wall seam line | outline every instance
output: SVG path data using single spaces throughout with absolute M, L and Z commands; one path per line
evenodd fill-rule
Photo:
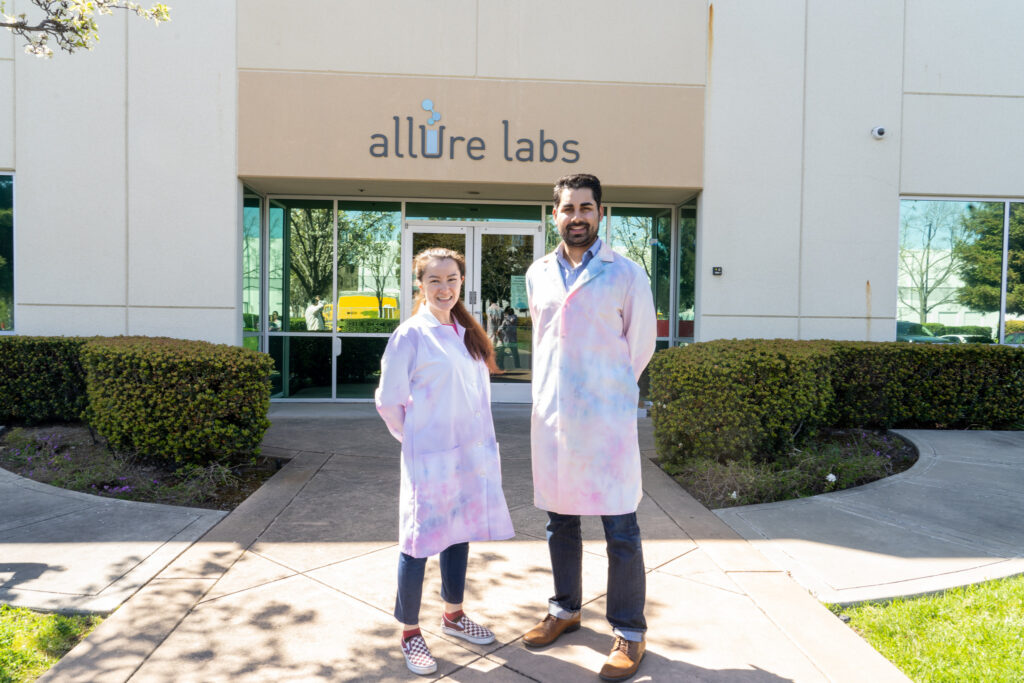
M 131 239 L 130 220 L 130 140 L 129 131 L 130 121 L 129 90 L 130 46 L 129 24 L 126 15 L 122 19 L 125 33 L 124 58 L 124 190 L 125 194 L 124 207 L 125 240 L 124 257 L 124 275 L 125 279 L 124 292 L 124 334 L 129 335 L 130 285 L 130 243 Z
M 801 321 L 803 312 L 802 308 L 803 290 L 803 267 L 805 208 L 806 158 L 807 132 L 807 73 L 809 22 L 809 0 L 805 0 L 803 55 L 801 131 L 801 166 L 799 200 L 798 252 L 797 275 L 797 294 L 796 339 L 802 339 L 802 330 Z

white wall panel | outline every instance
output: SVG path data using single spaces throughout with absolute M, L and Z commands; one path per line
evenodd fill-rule
M 809 340 L 821 339 L 871 341 L 893 341 L 895 337 L 895 323 L 893 317 L 881 318 L 819 318 L 811 316 L 803 316 L 800 320 L 800 338 Z M 892 294 L 895 300 L 895 290 L 889 290 L 886 294 Z
M 0 169 L 12 171 L 15 167 L 15 81 L 14 77 L 15 67 L 13 60 L 5 59 L 0 59 Z M 0 31 L 1 34 L 7 31 Z
M 88 336 L 114 336 L 126 334 L 126 309 L 122 306 L 101 306 L 17 305 L 15 312 L 16 333 L 24 335 Z
M 235 26 L 234 3 L 208 3 L 201 0 L 181 0 L 174 5 L 172 22 L 156 26 L 135 20 L 130 26 L 128 83 L 129 303 L 133 306 L 237 306 L 240 299 L 238 191 L 236 164 L 237 117 L 236 112 Z M 174 326 L 168 326 L 162 333 L 177 336 Z
M 405 0 L 307 0 L 283 3 L 278 0 L 241 0 L 237 2 L 238 20 L 238 58 L 240 69 L 257 69 L 332 71 L 399 74 L 473 76 L 475 70 L 476 48 L 476 0 L 433 0 L 429 2 L 412 2 Z M 316 107 L 317 102 L 295 102 L 297 107 Z
M 1024 96 L 1024 42 L 1019 34 L 1024 23 L 1024 3 L 1014 0 L 907 0 L 905 71 L 906 91 L 918 93 L 1009 95 Z M 884 31 L 886 26 L 880 20 L 877 27 Z
M 700 337 L 697 341 L 709 341 L 717 339 L 734 339 L 756 338 L 773 339 L 778 338 L 793 339 L 797 338 L 798 326 L 798 321 L 796 317 L 745 317 L 723 316 L 703 316 L 701 323 Z
M 714 24 L 707 95 L 704 191 L 702 195 L 697 271 L 700 284 L 697 311 L 732 316 L 795 316 L 797 312 L 800 225 L 804 2 L 797 0 L 764 4 L 733 1 L 714 3 Z M 699 325 L 700 340 L 717 337 L 729 319 L 704 320 Z M 765 320 L 763 334 L 755 322 L 744 323 L 744 332 L 761 338 L 774 323 Z M 723 276 L 712 277 L 712 266 L 722 266 Z
M 241 342 L 240 317 L 235 309 L 168 308 L 133 307 L 128 309 L 128 334 L 147 336 L 170 336 L 175 338 L 204 340 L 215 343 L 236 344 Z
M 866 0 L 856 3 L 837 3 L 826 0 L 811 0 L 808 7 L 803 212 L 801 260 L 801 316 L 894 316 L 898 244 L 899 198 L 899 160 L 902 36 L 902 6 L 887 0 Z M 871 136 L 872 128 L 885 127 L 886 135 L 880 141 Z M 862 325 L 853 338 L 864 339 L 865 330 Z M 811 332 L 800 330 L 803 338 Z
M 954 196 L 1024 197 L 1024 173 L 1021 169 L 1021 161 L 1024 157 L 1024 135 L 1021 130 L 1024 119 L 1024 98 L 1003 98 L 925 95 L 904 95 L 901 191 L 904 195 L 928 194 Z
M 688 85 L 703 85 L 705 81 L 708 12 L 706 0 L 648 0 L 639 4 L 610 0 L 572 0 L 557 2 L 542 0 L 518 0 L 514 2 L 479 2 L 478 75 L 485 77 L 656 83 Z M 628 102 L 595 103 L 595 115 L 600 115 L 601 107 L 630 107 Z
M 42 60 L 18 52 L 15 56 L 15 75 L 17 184 L 16 188 L 17 236 L 16 291 L 17 303 L 121 305 L 125 304 L 125 176 L 124 59 L 126 14 L 100 18 L 102 39 L 94 51 L 70 55 L 58 53 L 50 60 Z M 50 317 L 50 329 L 33 331 L 59 333 L 66 328 L 60 317 Z M 17 321 L 18 331 L 33 318 L 28 313 Z

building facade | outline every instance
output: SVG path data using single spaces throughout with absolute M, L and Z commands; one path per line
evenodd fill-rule
M 38 60 L 7 33 L 0 34 L 0 334 L 149 335 L 202 339 L 263 349 L 275 357 L 274 396 L 294 400 L 367 400 L 389 331 L 413 309 L 410 256 L 425 245 L 448 245 L 467 253 L 466 302 L 491 332 L 505 373 L 495 378 L 495 400 L 528 400 L 530 322 L 521 290 L 524 267 L 558 241 L 550 219 L 552 182 L 564 173 L 594 172 L 605 184 L 603 239 L 647 269 L 659 317 L 659 346 L 734 337 L 892 341 L 899 322 L 988 329 L 997 342 L 1024 317 L 1024 133 L 1024 44 L 1005 32 L 1024 21 L 1024 5 L 1006 0 L 870 0 L 866 2 L 654 0 L 645 3 L 497 1 L 181 0 L 172 7 L 172 21 L 157 27 L 124 14 L 100 20 L 101 42 L 93 52 Z

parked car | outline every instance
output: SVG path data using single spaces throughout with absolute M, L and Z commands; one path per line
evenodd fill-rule
M 896 341 L 914 343 L 940 343 L 944 344 L 953 343 L 951 340 L 933 335 L 927 328 L 920 324 L 907 321 L 897 321 L 897 336 Z
M 990 344 L 994 341 L 989 337 L 985 335 L 973 335 L 951 334 L 946 335 L 942 335 L 941 338 L 946 339 L 954 343 L 977 343 Z
M 1005 344 L 1014 345 L 1024 345 L 1024 332 L 1014 332 L 1014 333 L 1005 334 L 1004 341 Z

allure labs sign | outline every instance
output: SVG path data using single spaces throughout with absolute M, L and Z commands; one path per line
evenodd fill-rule
M 484 160 L 489 152 L 494 154 L 495 144 L 481 136 L 455 135 L 447 131 L 445 125 L 436 126 L 441 119 L 441 114 L 435 110 L 433 101 L 425 98 L 421 103 L 421 108 L 429 114 L 425 123 L 416 124 L 412 116 L 401 117 L 393 116 L 393 131 L 389 133 L 375 133 L 371 135 L 370 155 L 379 158 L 401 158 L 454 159 L 464 157 L 474 161 Z M 580 157 L 578 140 L 569 139 L 561 141 L 546 136 L 544 129 L 540 129 L 535 137 L 516 137 L 522 131 L 514 131 L 508 120 L 502 120 L 503 135 L 501 146 L 504 159 L 510 162 L 553 162 L 576 163 Z

